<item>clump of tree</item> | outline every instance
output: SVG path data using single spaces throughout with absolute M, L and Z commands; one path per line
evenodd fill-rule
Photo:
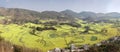
M 83 27 L 86 29 L 81 33 L 89 33 L 90 27 L 88 26 Z
M 81 25 L 75 22 L 70 22 L 66 23 L 60 23 L 60 25 L 67 25 L 78 28 L 82 26 Z
M 51 30 L 58 30 L 56 28 L 52 27 L 47 27 L 41 28 L 43 27 L 34 27 L 36 26 L 32 27 L 31 28 L 30 34 L 36 35 L 37 30 L 38 31 Z
M 96 41 L 98 38 L 96 36 L 92 36 L 90 40 L 92 41 Z
M 48 26 L 53 26 L 58 24 L 58 22 L 56 21 L 51 21 L 43 23 L 43 25 Z
M 52 27 L 45 27 L 43 28 L 39 27 L 35 27 L 35 30 L 39 31 L 48 30 L 58 30 L 56 28 Z
M 101 33 L 105 35 L 107 35 L 108 30 L 106 28 L 102 28 L 104 29 L 101 29 Z

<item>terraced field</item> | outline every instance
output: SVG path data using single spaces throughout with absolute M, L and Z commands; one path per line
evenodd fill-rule
M 43 50 L 43 52 L 47 52 L 46 51 L 54 48 L 57 47 L 63 48 L 69 46 L 69 44 L 74 43 L 75 45 L 79 45 L 88 44 L 92 45 L 101 41 L 109 39 L 109 38 L 114 36 L 118 36 L 120 35 L 118 30 L 117 27 L 113 27 L 113 24 L 105 23 L 85 23 L 85 21 L 79 20 L 77 21 L 76 22 L 82 26 L 80 27 L 74 27 L 69 25 L 63 24 L 65 25 L 61 25 L 57 24 L 59 25 L 50 26 L 46 26 L 42 24 L 38 24 L 28 23 L 22 25 L 12 24 L 6 25 L 0 24 L 0 36 L 5 38 L 6 41 L 9 41 L 14 44 L 27 47 L 32 48 L 37 48 Z M 45 30 L 45 28 L 47 28 L 50 30 Z M 41 30 L 39 29 L 44 28 Z

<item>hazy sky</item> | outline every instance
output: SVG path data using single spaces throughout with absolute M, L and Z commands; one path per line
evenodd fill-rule
M 52 10 L 53 11 L 61 11 L 67 9 L 73 10 L 73 11 L 77 12 L 86 11 L 101 12 L 120 12 L 120 0 L 0 0 L 0 7 L 4 7 L 17 8 L 22 8 L 34 10 L 39 11 L 51 10 L 50 11 Z

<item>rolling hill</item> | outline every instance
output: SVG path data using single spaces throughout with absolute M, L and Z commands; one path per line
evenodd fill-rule
M 46 51 L 53 49 L 57 47 L 62 48 L 69 47 L 69 45 L 73 43 L 74 44 L 78 46 L 80 46 L 86 44 L 93 45 L 97 43 L 108 39 L 115 36 L 120 36 L 120 32 L 119 34 L 120 28 L 119 13 L 97 13 L 85 11 L 83 12 L 77 13 L 73 11 L 69 10 L 61 11 L 62 12 L 51 11 L 47 11 L 39 12 L 25 9 L 15 8 L 5 8 L 1 7 L 0 10 L 0 37 L 4 38 L 4 40 L 9 42 L 15 45 L 19 45 L 20 46 L 25 47 L 26 50 L 30 50 L 26 48 L 35 49 L 36 49 L 40 50 L 44 52 L 48 52 Z M 96 21 L 100 21 L 101 22 L 96 22 Z M 113 20 L 114 19 L 116 20 Z
M 36 23 L 40 23 L 39 20 L 49 20 L 53 19 L 51 20 L 64 21 L 76 21 L 76 19 L 82 19 L 87 21 L 91 21 L 89 22 L 94 21 L 101 21 L 113 19 L 120 19 L 120 13 L 115 12 L 107 13 L 97 13 L 86 11 L 85 11 L 78 13 L 71 10 L 65 10 L 60 12 L 52 11 L 47 11 L 39 12 L 25 9 L 15 8 L 6 8 L 0 7 L 0 14 L 1 16 L 5 16 L 7 18 L 3 20 L 2 19 L 3 24 L 8 22 L 8 20 L 10 24 L 11 23 L 22 24 L 28 22 Z

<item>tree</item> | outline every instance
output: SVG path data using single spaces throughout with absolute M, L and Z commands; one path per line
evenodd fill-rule
M 88 33 L 90 29 L 90 27 L 88 26 L 83 27 L 85 28 L 85 31 L 81 33 Z
M 92 36 L 90 40 L 92 41 L 96 41 L 98 38 L 96 36 Z
M 33 29 L 29 32 L 31 33 L 29 34 L 36 35 L 35 33 L 36 31 L 37 30 Z

